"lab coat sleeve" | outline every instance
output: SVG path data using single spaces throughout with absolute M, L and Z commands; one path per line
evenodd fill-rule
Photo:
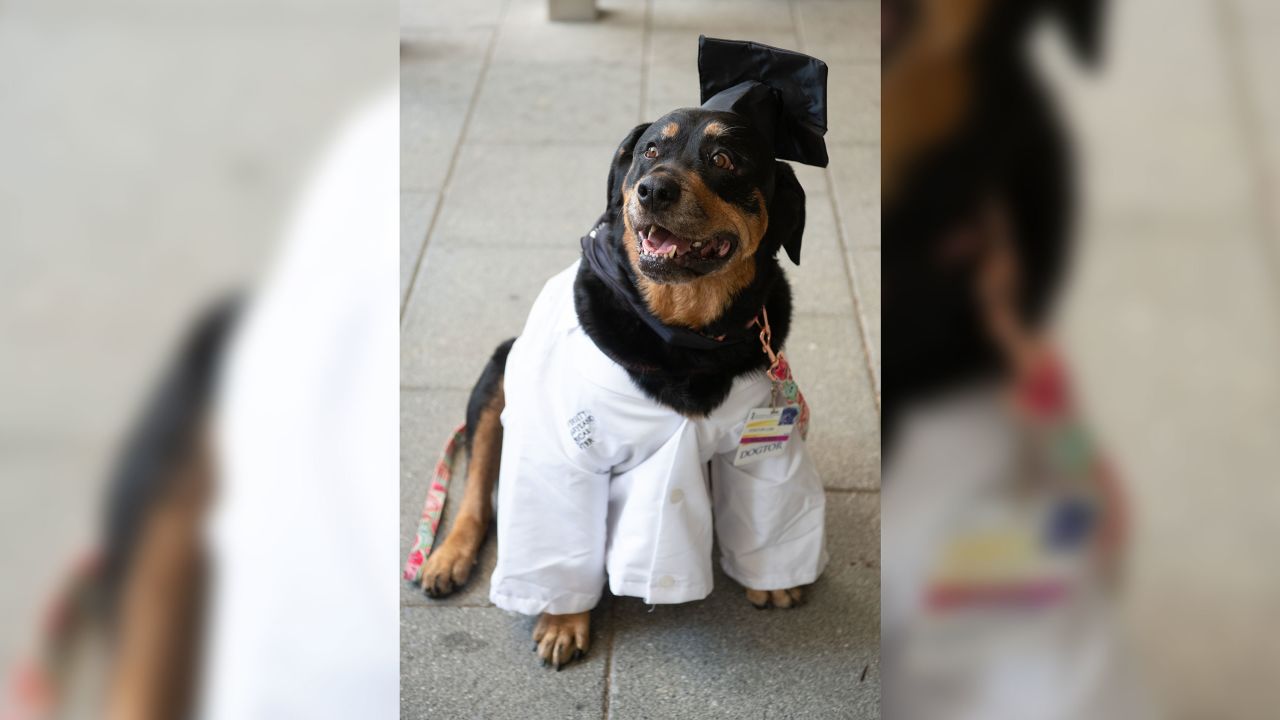
M 498 560 L 492 580 L 490 598 L 495 605 L 506 610 L 532 615 L 542 613 L 564 614 L 588 611 L 599 602 L 605 581 L 605 561 L 609 484 L 609 473 L 593 471 L 570 462 L 557 444 L 511 427 L 504 438 L 501 477 L 498 490 Z
M 819 476 L 800 436 L 796 433 L 783 454 L 741 466 L 733 465 L 734 449 L 713 456 L 712 468 L 715 527 L 721 553 L 721 565 L 726 574 L 746 587 L 759 590 L 786 589 L 815 582 L 827 563 L 824 526 L 825 496 Z

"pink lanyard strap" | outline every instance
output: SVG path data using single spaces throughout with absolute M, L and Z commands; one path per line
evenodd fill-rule
M 445 502 L 449 483 L 452 476 L 457 451 L 465 442 L 466 424 L 461 424 L 455 430 L 445 445 L 435 467 L 422 512 L 414 544 L 406 562 L 403 577 L 406 581 L 418 582 L 421 578 L 421 570 L 426 558 L 432 550 Z
M 761 327 L 759 338 L 764 352 L 770 358 L 770 364 L 767 374 L 773 384 L 771 403 L 776 407 L 781 401 L 781 405 L 797 405 L 801 408 L 797 424 L 802 437 L 806 437 L 810 415 L 809 407 L 793 376 L 790 366 L 782 351 L 775 352 L 771 345 L 771 332 L 766 309 L 762 307 L 759 315 L 752 323 Z

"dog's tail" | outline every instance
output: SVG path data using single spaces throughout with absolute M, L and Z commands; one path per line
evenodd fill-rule
M 193 448 L 208 418 L 218 371 L 242 304 L 239 296 L 231 296 L 214 304 L 196 321 L 145 407 L 137 424 L 125 442 L 107 492 L 102 571 L 108 603 L 113 604 L 131 562 L 144 520 L 160 499 L 173 488 L 176 467 Z
M 467 428 L 466 443 L 469 455 L 475 451 L 477 441 L 476 435 L 480 430 L 487 412 L 500 414 L 505 405 L 504 382 L 506 361 L 516 338 L 510 338 L 499 345 L 494 351 L 472 391 L 469 399 L 466 416 L 466 424 Z
M 491 496 L 497 480 L 502 434 L 500 415 L 505 405 L 504 380 L 506 362 L 515 338 L 511 338 L 498 346 L 487 363 L 469 398 L 465 422 L 457 427 L 446 442 L 434 469 L 413 545 L 406 560 L 402 578 L 415 584 L 421 581 L 422 566 L 433 548 L 459 447 L 465 446 L 468 457 L 468 480 L 461 511 L 474 512 L 486 523 L 491 512 Z

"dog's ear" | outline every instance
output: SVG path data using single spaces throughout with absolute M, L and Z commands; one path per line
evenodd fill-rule
M 647 130 L 651 123 L 643 123 L 633 128 L 623 140 L 615 153 L 611 165 L 607 185 L 607 209 L 612 210 L 620 208 L 622 200 L 621 194 L 624 180 L 630 168 L 634 154 L 635 145 L 642 134 Z
M 776 161 L 775 188 L 773 199 L 769 207 L 769 224 L 762 245 L 771 256 L 780 248 L 785 249 L 787 255 L 795 265 L 799 265 L 801 245 L 805 222 L 805 193 L 790 165 L 781 161 Z
M 1071 47 L 1078 61 L 1089 67 L 1094 67 L 1100 62 L 1102 54 L 1103 16 L 1106 0 L 1051 0 L 1047 3 L 1049 12 L 1057 16 L 1063 24 Z

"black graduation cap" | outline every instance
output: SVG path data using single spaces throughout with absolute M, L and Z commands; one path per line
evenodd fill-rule
M 827 99 L 826 95 L 827 67 L 824 62 L 806 55 L 753 42 L 716 39 L 700 35 L 698 61 L 702 105 L 704 109 L 733 112 L 747 117 L 774 146 L 775 158 L 821 167 L 828 165 L 828 157 L 823 137 L 826 131 Z

